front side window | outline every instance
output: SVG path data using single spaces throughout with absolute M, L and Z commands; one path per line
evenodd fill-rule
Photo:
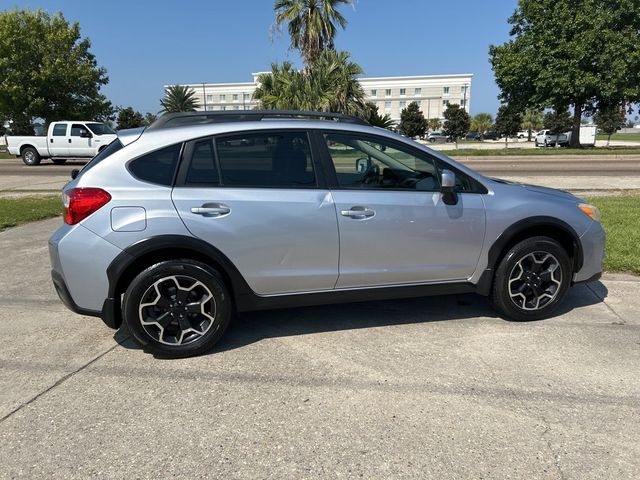
M 52 136 L 66 136 L 67 126 L 67 124 L 59 123 L 58 124 L 54 124 L 53 133 L 52 131 Z
M 79 124 L 72 124 L 71 131 L 70 135 L 76 137 L 89 137 L 89 132 L 87 128 L 83 125 Z
M 102 123 L 89 123 L 85 125 L 96 135 L 104 135 L 111 134 L 115 136 L 116 132 L 108 126 Z
M 291 131 L 251 133 L 216 138 L 216 150 L 221 172 L 221 184 L 225 186 L 268 188 L 272 187 L 289 188 L 309 188 L 317 185 L 313 166 L 309 141 L 306 133 Z
M 134 176 L 139 179 L 151 183 L 168 186 L 172 185 L 174 176 L 181 150 L 181 144 L 176 144 L 144 155 L 134 160 L 129 163 L 129 169 Z
M 366 189 L 396 189 L 418 191 L 439 191 L 439 184 L 436 167 L 433 160 L 427 156 L 416 156 L 410 150 L 382 138 L 370 137 L 360 137 L 355 134 L 332 133 L 324 135 L 337 176 L 338 185 L 343 188 Z

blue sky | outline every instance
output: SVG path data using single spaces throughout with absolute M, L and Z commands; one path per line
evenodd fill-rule
M 289 50 L 289 39 L 285 32 L 274 37 L 269 33 L 273 22 L 273 0 L 186 0 L 180 1 L 110 0 L 99 2 L 91 0 L 28 1 L 0 0 L 0 10 L 11 8 L 42 8 L 50 12 L 62 11 L 67 19 L 80 22 L 83 36 L 89 37 L 99 64 L 107 69 L 110 81 L 103 91 L 115 105 L 130 106 L 144 112 L 158 110 L 163 85 L 178 83 L 251 81 L 251 72 L 268 70 L 272 62 L 287 60 L 299 63 L 298 53 Z M 504 42 L 509 37 L 507 19 L 516 8 L 517 0 L 494 0 L 486 2 L 475 0 L 440 1 L 418 0 L 358 0 L 355 6 L 341 9 L 349 21 L 348 29 L 338 34 L 336 48 L 349 50 L 368 76 L 474 73 L 471 109 L 473 114 L 485 111 L 494 114 L 498 106 L 498 92 L 488 60 L 488 45 Z

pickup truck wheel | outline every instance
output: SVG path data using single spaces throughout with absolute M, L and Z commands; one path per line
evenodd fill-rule
M 52 162 L 57 165 L 64 165 L 67 161 L 67 159 L 59 159 L 55 158 L 57 159 L 52 159 Z
M 22 160 L 26 165 L 31 166 L 39 165 L 41 160 L 40 156 L 36 149 L 31 147 L 26 147 L 22 152 Z

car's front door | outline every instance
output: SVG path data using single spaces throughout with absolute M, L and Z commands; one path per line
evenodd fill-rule
M 337 280 L 339 245 L 335 208 L 328 188 L 321 186 L 311 153 L 308 134 L 303 131 L 269 131 L 236 134 L 191 142 L 186 145 L 172 197 L 180 216 L 191 233 L 217 248 L 233 262 L 255 293 L 265 295 L 333 289 Z
M 71 125 L 69 141 L 69 157 L 92 157 L 95 150 L 92 145 L 92 134 L 87 127 L 81 124 L 74 124 Z
M 440 189 L 440 166 L 429 155 L 403 143 L 382 137 L 340 132 L 325 132 L 322 137 L 326 146 L 325 157 L 335 172 L 333 195 L 337 211 L 340 239 L 339 278 L 336 287 L 341 288 L 465 280 L 475 271 L 483 244 L 485 229 L 485 208 L 480 194 L 471 193 L 473 180 L 460 176 L 456 204 L 445 205 Z
M 58 157 L 64 157 L 68 155 L 69 151 L 69 146 L 68 123 L 56 123 L 52 126 L 50 135 L 48 138 L 48 150 L 51 156 Z

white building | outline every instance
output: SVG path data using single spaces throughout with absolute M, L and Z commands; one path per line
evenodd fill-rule
M 390 77 L 363 77 L 359 79 L 368 100 L 376 104 L 379 108 L 380 114 L 389 114 L 393 120 L 399 121 L 401 111 L 410 103 L 414 101 L 418 103 L 426 118 L 441 118 L 448 103 L 457 104 L 469 111 L 471 96 L 471 82 L 474 74 L 455 74 L 447 75 L 398 76 Z M 229 83 L 203 83 L 186 85 L 195 91 L 201 110 L 211 111 L 252 109 L 257 107 L 258 102 L 252 98 L 257 85 L 257 79 L 260 73 L 253 73 L 253 82 Z

